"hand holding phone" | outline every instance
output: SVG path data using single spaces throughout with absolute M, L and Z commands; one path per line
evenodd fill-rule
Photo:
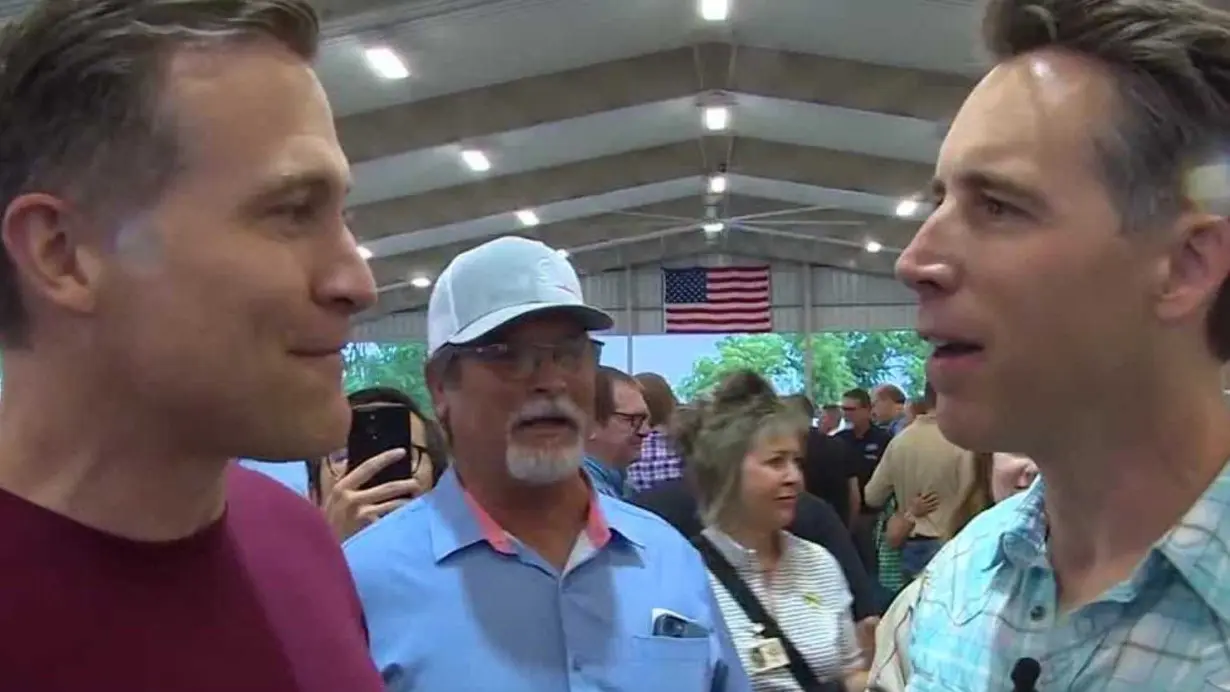
M 406 454 L 381 466 L 375 474 L 368 477 L 360 488 L 372 488 L 400 480 L 413 479 L 416 469 L 416 463 L 421 457 L 416 456 L 411 421 L 412 411 L 404 405 L 377 403 L 360 406 L 353 409 L 346 454 L 348 458 L 347 475 L 353 473 L 359 465 L 388 451 L 396 449 L 406 450 Z
M 400 478 L 373 485 L 372 480 L 384 473 L 392 466 L 406 459 L 407 450 L 399 448 L 385 451 L 363 461 L 355 466 L 345 463 L 349 471 L 336 482 L 322 502 L 327 521 L 341 540 L 345 540 L 363 528 L 422 494 L 423 488 L 419 481 L 412 478 Z

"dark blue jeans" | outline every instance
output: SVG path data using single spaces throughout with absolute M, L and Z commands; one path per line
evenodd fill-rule
M 910 538 L 902 547 L 902 569 L 907 583 L 917 577 L 925 568 L 942 546 L 942 541 L 938 539 L 922 538 Z

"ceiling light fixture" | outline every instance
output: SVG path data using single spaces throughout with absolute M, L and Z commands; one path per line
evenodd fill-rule
M 706 130 L 711 131 L 723 131 L 729 127 L 730 117 L 730 109 L 726 106 L 709 106 L 704 108 L 704 125 Z
M 519 222 L 524 226 L 529 227 L 540 225 L 540 219 L 534 211 L 529 209 L 524 209 L 516 212 L 516 216 Z
M 866 241 L 865 250 L 870 253 L 876 253 L 880 252 L 883 248 L 882 244 L 874 240 Z
M 432 285 L 432 281 L 429 277 L 423 276 L 416 276 L 410 280 L 410 285 L 416 288 L 423 289 Z
M 705 223 L 702 227 L 703 231 L 708 234 L 714 234 L 719 233 L 724 230 L 725 226 L 723 222 L 713 222 Z
M 461 157 L 466 166 L 475 172 L 484 172 L 491 170 L 491 163 L 485 153 L 480 150 L 474 149 L 466 149 L 461 152 Z
M 410 76 L 410 72 L 404 61 L 396 51 L 386 46 L 375 46 L 365 50 L 364 54 L 369 67 L 380 77 L 387 80 L 401 80 Z
M 722 194 L 726 192 L 728 183 L 727 178 L 723 175 L 714 175 L 709 178 L 708 185 L 708 192 L 711 194 Z
M 373 256 L 373 252 L 365 246 L 358 246 L 358 254 L 365 260 L 370 260 Z
M 703 20 L 713 22 L 724 21 L 729 17 L 730 9 L 730 0 L 698 0 L 698 12 Z
M 895 210 L 895 214 L 899 217 L 906 218 L 912 217 L 919 210 L 920 204 L 916 199 L 909 198 L 900 201 Z

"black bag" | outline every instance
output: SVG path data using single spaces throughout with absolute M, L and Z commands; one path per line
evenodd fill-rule
M 788 660 L 788 669 L 804 692 L 846 692 L 845 685 L 839 681 L 820 681 L 791 641 L 785 635 L 774 618 L 768 613 L 752 591 L 737 574 L 733 566 L 705 536 L 698 536 L 691 541 L 701 554 L 708 568 L 738 603 L 750 620 L 763 628 L 762 633 L 765 637 L 779 639 Z

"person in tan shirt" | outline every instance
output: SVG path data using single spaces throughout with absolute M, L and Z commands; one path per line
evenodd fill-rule
M 892 495 L 903 503 L 918 496 L 935 495 L 935 510 L 925 516 L 910 518 L 914 523 L 910 537 L 902 548 L 902 568 L 907 581 L 917 576 L 939 549 L 962 499 L 965 490 L 972 481 L 973 473 L 968 452 L 950 442 L 941 433 L 933 414 L 922 414 L 890 442 L 881 460 L 864 491 L 865 502 L 872 507 L 882 507 Z M 929 387 L 925 398 L 935 396 Z

